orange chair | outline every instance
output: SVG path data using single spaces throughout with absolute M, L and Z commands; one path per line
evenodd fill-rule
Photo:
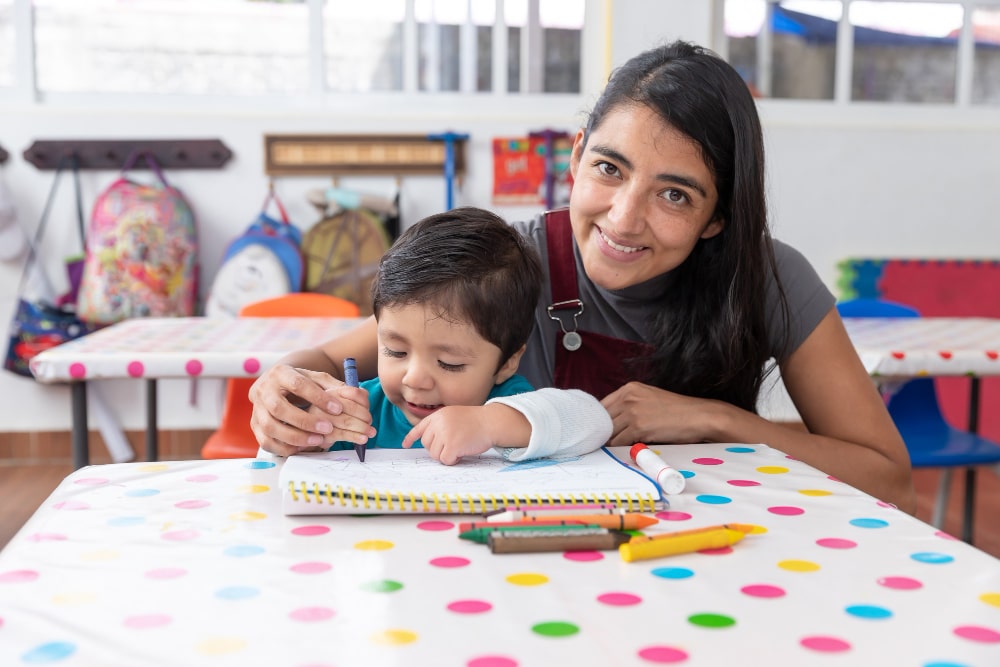
M 234 378 L 227 381 L 222 419 L 219 428 L 208 438 L 201 451 L 202 459 L 251 458 L 257 455 L 258 445 L 250 427 L 252 404 L 247 395 L 254 380 L 250 378 Z M 320 293 L 298 292 L 259 301 L 243 306 L 238 313 L 242 317 L 360 317 L 360 311 L 356 304 L 341 298 Z

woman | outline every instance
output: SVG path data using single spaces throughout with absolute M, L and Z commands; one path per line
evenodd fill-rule
M 614 431 L 609 444 L 715 442 L 765 443 L 912 513 L 915 503 L 906 448 L 847 335 L 829 292 L 801 254 L 770 238 L 766 215 L 763 140 L 755 104 L 744 82 L 732 67 L 707 50 L 681 41 L 639 54 L 614 73 L 574 144 L 570 165 L 573 184 L 569 209 L 515 226 L 538 246 L 547 270 L 533 332 L 519 370 L 535 387 L 556 386 L 584 389 L 599 397 L 613 419 Z M 283 456 L 338 440 L 363 442 L 370 433 L 369 425 L 323 392 L 339 385 L 341 359 L 353 355 L 363 376 L 376 373 L 375 323 L 371 321 L 320 348 L 293 352 L 259 378 L 249 393 L 255 407 L 251 425 L 262 448 Z M 807 429 L 772 423 L 756 414 L 757 397 L 771 358 L 776 359 L 785 385 Z M 307 411 L 293 405 L 312 404 Z

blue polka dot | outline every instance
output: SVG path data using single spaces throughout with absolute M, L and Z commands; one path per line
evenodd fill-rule
M 853 526 L 861 528 L 885 528 L 890 524 L 886 521 L 881 519 L 869 518 L 857 518 L 859 519 L 854 519 L 849 522 Z
M 680 472 L 685 479 L 690 478 L 695 476 L 695 473 L 691 471 L 685 470 L 680 470 Z
M 215 597 L 226 600 L 240 600 L 249 599 L 257 596 L 260 592 L 258 588 L 250 586 L 229 586 L 216 591 Z
M 919 562 L 931 564 L 940 564 L 949 563 L 954 560 L 953 556 L 947 554 L 932 552 L 918 552 L 911 555 L 912 559 Z
M 145 522 L 145 517 L 141 516 L 122 516 L 112 518 L 107 521 L 107 525 L 114 527 L 126 527 L 139 525 Z
M 22 662 L 30 664 L 45 664 L 60 661 L 71 656 L 76 650 L 76 645 L 68 642 L 52 642 L 40 645 L 22 655 L 21 658 Z
M 223 553 L 228 556 L 240 558 L 254 556 L 258 555 L 265 552 L 265 548 L 255 545 L 239 545 L 227 548 Z
M 971 667 L 967 664 L 963 663 L 933 661 L 935 662 L 924 663 L 923 667 Z
M 127 491 L 124 495 L 131 497 L 144 497 L 156 495 L 161 492 L 157 489 L 146 488 L 144 489 L 135 489 Z
M 846 608 L 846 612 L 851 615 L 859 618 L 874 619 L 883 619 L 891 617 L 894 614 L 889 610 L 882 607 L 871 605 L 853 605 Z
M 250 469 L 267 469 L 275 467 L 276 463 L 269 461 L 255 460 L 246 464 L 246 467 Z
M 727 504 L 732 502 L 731 498 L 725 496 L 705 494 L 696 496 L 696 500 L 702 503 L 716 505 Z
M 667 579 L 684 579 L 692 577 L 695 573 L 693 571 L 687 568 L 677 567 L 658 567 L 650 571 L 655 576 Z
M 753 453 L 757 450 L 751 447 L 741 446 L 734 446 L 732 447 L 728 447 L 724 450 L 733 453 Z

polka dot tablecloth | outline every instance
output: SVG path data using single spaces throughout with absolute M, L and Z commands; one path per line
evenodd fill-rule
M 458 516 L 283 516 L 280 511 L 277 459 L 112 464 L 85 468 L 69 475 L 0 555 L 0 665 L 220 665 L 463 667 L 722 665 L 989 667 L 1000 665 L 1000 561 L 773 449 L 758 445 L 703 444 L 655 448 L 689 479 L 649 533 L 733 522 L 754 524 L 755 531 L 733 547 L 626 564 L 617 553 L 584 551 L 525 555 L 492 555 L 486 546 L 457 538 Z
M 357 326 L 365 318 L 141 318 L 126 320 L 84 337 L 40 353 L 30 363 L 32 373 L 41 382 L 61 382 L 109 378 L 254 377 L 289 351 L 314 346 Z
M 845 318 L 844 322 L 852 342 L 870 375 L 885 377 L 952 376 L 981 376 L 1000 375 L 1000 319 L 965 317 L 928 317 L 924 318 Z

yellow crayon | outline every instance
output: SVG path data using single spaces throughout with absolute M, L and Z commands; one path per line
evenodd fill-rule
M 622 559 L 627 562 L 638 560 L 657 558 L 709 549 L 721 548 L 733 545 L 745 537 L 746 533 L 742 531 L 729 528 L 717 528 L 719 529 L 691 532 L 670 536 L 665 535 L 654 539 L 640 539 L 623 544 L 619 546 L 619 552 Z
M 750 534 L 755 530 L 755 526 L 751 524 L 728 523 L 665 533 L 634 536 L 630 541 L 634 543 L 651 540 L 669 539 L 680 536 L 698 534 L 725 529 L 735 530 L 746 534 Z

